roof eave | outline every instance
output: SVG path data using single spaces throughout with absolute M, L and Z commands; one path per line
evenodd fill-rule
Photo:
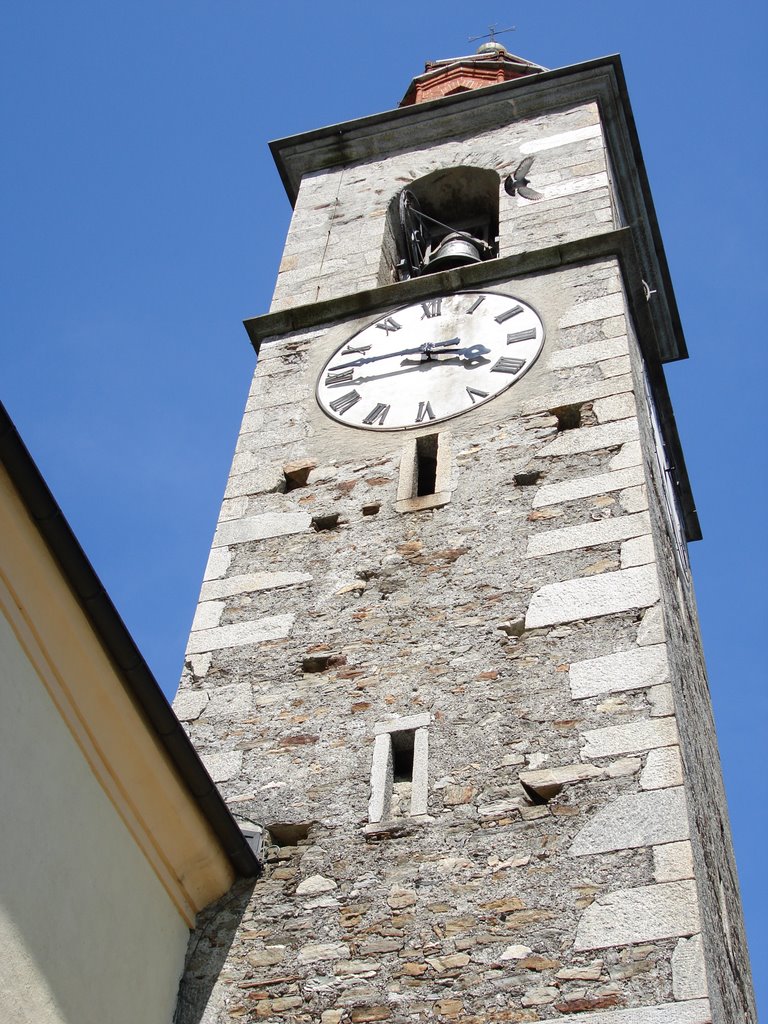
M 209 824 L 236 873 L 242 877 L 257 877 L 260 871 L 259 862 L 216 787 L 102 584 L 19 434 L 4 405 L 0 401 L 0 458 L 32 520 L 58 565 L 113 665 L 126 690 L 143 713 L 147 726 L 153 731 L 192 798 Z

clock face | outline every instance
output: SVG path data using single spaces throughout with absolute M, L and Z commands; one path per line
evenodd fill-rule
M 359 428 L 375 430 L 407 429 L 445 420 L 489 401 L 520 379 L 534 363 L 544 344 L 544 327 L 538 314 L 528 305 L 510 296 L 494 292 L 461 292 L 402 307 L 357 332 L 335 351 L 324 367 L 317 382 L 317 400 L 324 411 L 339 422 Z

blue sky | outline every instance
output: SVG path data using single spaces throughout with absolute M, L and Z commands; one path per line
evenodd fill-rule
M 768 918 L 763 864 L 767 825 L 761 798 L 768 704 L 763 639 L 766 629 L 765 317 L 766 143 L 765 7 L 756 3 L 612 3 L 596 0 L 540 6 L 448 0 L 364 6 L 345 2 L 272 4 L 251 0 L 135 0 L 130 4 L 72 0 L 68 4 L 27 0 L 0 15 L 0 85 L 3 149 L 0 202 L 5 241 L 1 255 L 3 329 L 0 356 L 1 395 L 97 570 L 167 693 L 173 693 L 253 365 L 253 355 L 240 320 L 267 311 L 290 211 L 266 145 L 267 140 L 393 107 L 426 60 L 470 51 L 467 38 L 493 25 L 518 27 L 502 39 L 512 51 L 552 68 L 620 51 L 691 357 L 667 371 L 704 536 L 691 552 L 757 986 L 763 1006 L 768 1005 Z

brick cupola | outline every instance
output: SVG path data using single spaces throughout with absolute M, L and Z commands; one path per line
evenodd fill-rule
M 399 106 L 411 105 L 539 73 L 547 69 L 507 52 L 506 47 L 495 41 L 482 44 L 475 54 L 427 62 L 423 74 L 414 78 Z

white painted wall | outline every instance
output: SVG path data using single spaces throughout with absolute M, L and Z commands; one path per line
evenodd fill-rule
M 0 1003 L 2 1021 L 10 1024 L 171 1024 L 188 936 L 185 924 L 90 769 L 6 619 L 0 614 Z

